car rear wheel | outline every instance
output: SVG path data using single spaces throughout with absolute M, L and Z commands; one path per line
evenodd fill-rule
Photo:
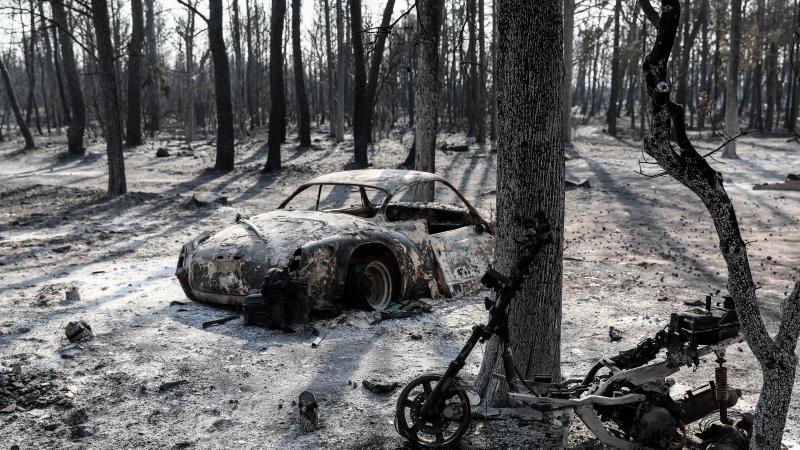
M 395 279 L 393 275 L 392 266 L 385 258 L 377 258 L 363 259 L 352 264 L 348 278 L 348 295 L 354 300 L 377 311 L 385 310 L 394 298 L 396 287 Z

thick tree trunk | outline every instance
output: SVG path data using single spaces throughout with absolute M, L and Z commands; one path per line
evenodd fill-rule
M 98 74 L 102 105 L 102 113 L 104 117 L 106 148 L 109 168 L 108 181 L 108 195 L 112 197 L 118 196 L 127 192 L 123 151 L 121 114 L 114 63 L 115 55 L 112 43 L 107 0 L 91 0 L 91 9 L 95 32 L 98 57 Z
M 476 0 L 466 0 L 466 7 L 468 38 L 466 69 L 467 76 L 465 96 L 468 101 L 466 106 L 467 120 L 467 137 L 472 138 L 476 137 L 477 131 L 477 103 L 478 79 L 477 70 L 476 43 L 477 39 L 476 32 Z
M 60 99 L 62 105 L 63 117 L 63 122 L 68 125 L 71 120 L 71 116 L 69 102 L 67 99 L 66 89 L 64 87 L 64 71 L 63 64 L 60 57 L 60 47 L 58 35 L 58 27 L 56 26 L 51 27 L 53 47 L 53 56 Z
M 532 220 L 538 211 L 543 211 L 553 233 L 553 240 L 533 261 L 532 276 L 523 285 L 510 309 L 510 339 L 518 370 L 526 380 L 537 374 L 548 374 L 560 380 L 560 341 L 564 207 L 564 158 L 562 132 L 562 89 L 555 88 L 563 82 L 562 15 L 562 0 L 540 0 L 533 2 L 497 0 L 496 25 L 499 29 L 497 78 L 498 88 L 497 223 L 496 270 L 508 274 L 517 259 L 519 251 L 517 240 L 524 232 L 524 222 Z M 499 356 L 497 339 L 493 339 L 487 348 L 476 386 L 487 405 L 503 404 L 506 399 L 506 386 L 491 375 L 497 371 L 504 372 Z
M 86 124 L 86 109 L 74 52 L 72 38 L 67 22 L 67 16 L 64 6 L 63 0 L 51 0 L 53 19 L 58 28 L 61 56 L 70 104 L 70 122 L 67 130 L 68 150 L 71 154 L 82 156 L 85 151 L 83 141 Z
M 357 167 L 368 167 L 367 147 L 370 139 L 369 134 L 370 130 L 369 105 L 367 90 L 367 80 L 362 31 L 361 0 L 350 0 L 352 38 L 354 61 L 354 103 L 353 124 L 354 146 L 354 162 Z
M 336 117 L 337 111 L 335 97 L 335 82 L 332 43 L 331 36 L 331 25 L 329 0 L 324 0 L 323 5 L 325 12 L 325 28 L 326 50 L 326 68 L 327 94 L 329 126 L 329 136 L 336 136 L 335 128 L 337 121 Z
M 777 100 L 778 78 L 778 50 L 777 45 L 771 38 L 768 47 L 766 66 L 767 70 L 766 79 L 766 111 L 764 119 L 764 130 L 768 132 L 772 131 L 775 119 L 775 112 Z
M 238 0 L 232 0 L 231 5 L 232 18 L 231 29 L 234 51 L 235 62 L 234 67 L 234 80 L 233 87 L 235 111 L 236 111 L 235 118 L 241 136 L 247 136 L 246 112 L 246 90 L 244 76 L 244 61 L 241 40 L 241 28 L 239 14 Z
M 268 156 L 265 168 L 266 171 L 281 170 L 281 144 L 283 140 L 283 131 L 285 127 L 286 101 L 284 90 L 282 42 L 283 42 L 283 31 L 286 9 L 286 0 L 272 0 L 270 47 L 270 93 L 271 105 L 269 119 L 268 142 Z
M 563 139 L 565 143 L 571 143 L 572 88 L 573 72 L 574 29 L 574 22 L 575 0 L 563 0 L 563 15 L 564 21 L 563 28 L 564 50 L 564 72 L 562 100 L 563 100 L 562 115 Z
M 417 6 L 419 27 L 417 38 L 419 45 L 419 50 L 416 83 L 416 100 L 415 170 L 435 173 L 435 155 L 440 85 L 439 80 L 439 40 L 442 18 L 443 2 L 439 0 L 418 0 Z M 433 202 L 434 193 L 432 183 L 426 183 L 415 191 L 415 201 Z
M 127 111 L 126 142 L 131 147 L 143 144 L 141 126 L 141 107 L 142 63 L 144 39 L 144 24 L 142 0 L 131 0 L 131 37 L 128 47 Z
M 621 66 L 620 61 L 621 57 L 620 38 L 620 19 L 622 3 L 621 0 L 615 0 L 614 17 L 613 51 L 611 65 L 611 87 L 606 119 L 607 129 L 607 133 L 612 136 L 617 136 L 617 115 L 618 117 L 617 105 L 621 83 Z
M 342 0 L 336 0 L 337 55 L 336 94 L 335 109 L 335 132 L 336 142 L 342 142 L 344 138 L 345 93 L 345 81 L 346 73 L 345 69 L 346 55 L 347 50 L 345 46 L 344 37 L 345 32 L 344 25 L 344 13 L 342 5 Z
M 195 120 L 195 112 L 194 103 L 195 99 L 194 84 L 194 46 L 195 24 L 195 12 L 187 8 L 187 17 L 186 28 L 183 37 L 185 48 L 185 55 L 184 94 L 185 103 L 184 110 L 184 139 L 186 144 L 190 146 L 194 138 Z
M 229 62 L 223 34 L 223 13 L 222 0 L 209 0 L 208 37 L 210 50 L 212 55 L 214 71 L 214 88 L 216 104 L 217 126 L 216 159 L 214 169 L 228 171 L 233 170 L 235 157 L 234 141 L 235 137 Z
M 388 0 L 384 9 L 380 26 L 376 35 L 375 41 L 371 53 L 372 57 L 370 63 L 366 87 L 366 118 L 367 130 L 365 133 L 371 143 L 372 137 L 373 118 L 376 100 L 378 92 L 380 69 L 382 63 L 386 39 L 390 32 L 390 26 L 391 16 L 394 9 L 395 0 Z M 363 46 L 363 36 L 362 38 L 362 48 Z
M 478 53 L 479 57 L 478 62 L 479 65 L 478 70 L 479 74 L 476 83 L 476 94 L 477 98 L 475 106 L 476 138 L 476 143 L 483 144 L 486 140 L 486 127 L 485 123 L 486 119 L 486 83 L 487 79 L 486 72 L 486 67 L 487 61 L 485 47 L 484 0 L 478 0 Z
M 2 58 L 0 56 L 0 75 L 2 75 L 3 80 L 10 107 L 14 115 L 21 133 L 25 141 L 25 145 L 24 149 L 31 149 L 35 148 L 35 143 L 21 111 L 13 88 L 13 84 Z
M 148 118 L 145 124 L 147 130 L 152 134 L 160 129 L 161 114 L 160 109 L 161 71 L 158 59 L 158 49 L 155 14 L 156 0 L 147 0 L 146 5 L 146 21 L 145 25 L 146 41 L 147 70 L 146 85 L 146 110 Z
M 306 149 L 311 147 L 309 106 L 304 79 L 304 74 L 302 57 L 301 34 L 301 0 L 292 0 L 292 45 L 295 88 L 298 112 L 298 137 L 300 149 Z
M 741 17 L 742 13 L 741 4 L 741 0 L 731 0 L 730 50 L 726 83 L 725 118 L 726 133 L 730 137 L 738 135 L 739 131 L 738 100 L 738 82 L 741 42 Z M 725 158 L 738 159 L 736 148 L 736 141 L 732 140 L 725 147 L 721 156 Z

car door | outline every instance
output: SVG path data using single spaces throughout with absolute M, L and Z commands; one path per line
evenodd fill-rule
M 451 297 L 459 297 L 475 291 L 480 288 L 480 279 L 487 268 L 494 251 L 495 238 L 477 216 L 477 211 L 472 208 L 455 188 L 442 182 L 436 182 L 434 187 L 435 203 L 431 206 L 436 211 L 443 211 L 448 218 L 444 220 L 445 224 L 428 224 L 432 231 L 428 238 L 429 244 L 435 258 L 442 292 Z M 447 207 L 463 213 L 463 226 L 452 226 L 452 215 L 446 211 Z M 433 232 L 435 228 L 445 231 Z
M 480 279 L 487 268 L 494 251 L 494 237 L 480 225 L 471 225 L 430 235 L 428 239 L 438 267 L 443 293 L 451 297 L 460 297 L 480 289 Z

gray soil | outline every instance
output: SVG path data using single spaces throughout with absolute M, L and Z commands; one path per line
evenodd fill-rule
M 299 153 L 292 144 L 284 146 L 285 169 L 278 174 L 260 174 L 266 155 L 263 138 L 237 144 L 237 170 L 224 174 L 213 172 L 213 144 L 197 140 L 191 154 L 176 141 L 160 140 L 125 151 L 129 194 L 114 200 L 104 199 L 107 166 L 102 141 L 90 141 L 88 157 L 78 159 L 64 158 L 64 137 L 53 137 L 35 151 L 19 153 L 19 142 L 0 144 L 0 374 L 8 393 L 0 396 L 0 447 L 32 448 L 404 448 L 407 444 L 393 431 L 392 416 L 398 390 L 383 396 L 362 387 L 361 380 L 376 378 L 404 383 L 421 374 L 441 372 L 467 338 L 472 325 L 486 319 L 480 293 L 468 298 L 431 300 L 433 311 L 422 316 L 370 324 L 366 312 L 354 311 L 316 324 L 325 339 L 314 349 L 310 329 L 291 334 L 242 325 L 238 320 L 203 330 L 202 322 L 230 315 L 231 311 L 187 300 L 173 274 L 180 246 L 203 231 L 214 231 L 234 222 L 237 213 L 248 215 L 273 209 L 301 182 L 318 174 L 342 170 L 352 160 L 350 139 L 337 146 L 317 131 L 313 149 Z M 567 179 L 589 180 L 591 187 L 567 192 L 562 371 L 567 376 L 580 376 L 598 359 L 631 347 L 666 326 L 670 313 L 688 308 L 683 304 L 725 288 L 726 271 L 707 212 L 689 191 L 667 177 L 648 178 L 638 174 L 642 143 L 631 136 L 613 140 L 594 127 L 581 127 L 575 139 L 576 151 L 567 163 Z M 724 174 L 748 248 L 765 322 L 773 332 L 780 317 L 779 304 L 800 274 L 800 192 L 753 191 L 752 184 L 782 181 L 788 172 L 800 172 L 800 146 L 783 138 L 747 137 L 739 142 L 741 160 L 712 163 Z M 466 152 L 437 152 L 437 166 L 475 205 L 491 211 L 495 202 L 495 153 L 474 145 Z M 559 424 L 510 420 L 473 423 L 463 448 L 554 448 L 566 440 Z M 751 412 L 757 400 L 761 371 L 745 343 L 729 351 L 730 383 L 744 392 L 737 409 Z M 378 142 L 370 158 L 376 168 L 395 168 L 405 157 L 411 136 L 392 135 Z M 299 430 L 296 400 L 303 390 L 314 392 L 320 405 L 321 429 L 309 434 Z M 677 375 L 674 396 L 713 377 L 713 364 L 708 360 L 695 372 L 686 369 Z M 94 339 L 72 344 L 63 335 L 67 322 L 84 318 L 93 328 Z M 581 424 L 572 422 L 565 444 L 569 449 L 600 448 Z M 796 388 L 785 434 L 787 445 L 800 440 L 799 392 Z M 199 207 L 189 203 L 193 193 L 210 191 L 226 196 L 230 204 Z M 482 353 L 478 347 L 465 368 L 466 377 L 477 373 Z M 608 328 L 613 325 L 624 333 L 621 342 L 609 342 Z M 702 150 L 713 150 L 719 142 L 703 139 L 696 142 Z M 465 137 L 445 134 L 439 138 L 460 145 Z M 65 292 L 76 287 L 81 299 L 66 301 Z M 172 156 L 155 158 L 157 147 L 166 147 Z M 15 397 L 17 409 L 1 402 Z M 15 392 L 7 390 L 13 377 Z

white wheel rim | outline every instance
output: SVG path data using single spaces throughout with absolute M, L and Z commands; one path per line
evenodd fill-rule
M 392 285 L 392 279 L 388 267 L 380 261 L 372 261 L 365 267 L 363 275 L 363 294 L 368 304 L 376 311 L 381 311 L 385 309 L 391 301 Z

